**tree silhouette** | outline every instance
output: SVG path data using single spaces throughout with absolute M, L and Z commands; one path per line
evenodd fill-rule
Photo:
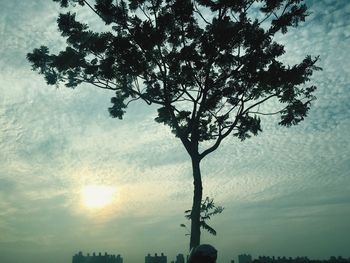
M 285 65 L 280 57 L 285 53 L 284 46 L 274 40 L 275 34 L 285 34 L 290 27 L 297 27 L 308 15 L 306 7 L 302 0 L 99 0 L 53 0 L 60 3 L 61 7 L 86 7 L 91 9 L 106 26 L 106 32 L 92 32 L 87 24 L 77 21 L 75 13 L 61 13 L 57 20 L 59 31 L 68 40 L 66 49 L 57 54 L 50 54 L 49 49 L 43 45 L 27 55 L 33 69 L 43 74 L 49 86 L 63 82 L 68 88 L 73 88 L 82 83 L 88 83 L 102 89 L 114 91 L 109 110 L 112 117 L 122 119 L 129 103 L 140 100 L 150 104 L 158 105 L 158 115 L 155 120 L 168 126 L 182 143 L 190 157 L 192 164 L 194 186 L 193 205 L 191 211 L 191 231 L 190 248 L 200 244 L 200 212 L 202 196 L 202 183 L 200 166 L 201 160 L 219 147 L 223 140 L 231 134 L 240 141 L 262 132 L 260 115 L 281 114 L 280 125 L 287 126 L 298 124 L 308 113 L 316 86 L 305 86 L 314 70 L 320 69 L 315 65 L 317 57 L 306 56 L 298 65 Z M 259 106 L 273 100 L 280 107 L 270 111 L 263 112 Z

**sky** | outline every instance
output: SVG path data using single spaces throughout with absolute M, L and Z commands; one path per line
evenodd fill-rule
M 170 132 L 168 128 L 155 122 L 156 108 L 137 103 L 130 106 L 123 120 L 112 119 L 107 112 L 113 93 L 82 85 L 73 90 L 62 87 L 47 86 L 43 78 L 31 70 L 25 54 L 43 44 L 58 52 L 65 43 L 57 31 L 56 19 L 59 11 L 57 4 L 47 0 L 0 0 L 0 262 L 8 263 L 37 262 L 67 263 L 78 250 L 86 253 L 99 252 L 123 255 L 125 263 L 144 262 L 144 255 L 164 252 L 171 261 L 177 253 L 187 253 L 189 241 L 186 230 L 180 227 L 181 223 L 188 224 L 183 212 L 191 207 L 192 197 L 191 163 L 182 145 Z M 263 133 L 243 142 L 231 138 L 201 163 L 205 196 L 213 197 L 225 210 L 210 222 L 219 234 L 215 237 L 202 233 L 202 242 L 214 245 L 219 250 L 218 263 L 224 263 L 236 258 L 239 253 L 249 253 L 256 257 L 260 255 L 320 258 L 328 258 L 332 255 L 350 257 L 350 223 L 350 132 L 350 0 L 315 0 L 306 2 L 312 13 L 301 27 L 278 39 L 286 46 L 285 60 L 291 63 L 299 61 L 306 55 L 320 55 L 319 65 L 324 69 L 314 74 L 311 81 L 318 86 L 317 97 L 307 118 L 300 125 L 288 128 L 278 126 L 276 118 L 263 119 Z M 78 17 L 88 20 L 94 15 L 88 10 L 82 10 Z

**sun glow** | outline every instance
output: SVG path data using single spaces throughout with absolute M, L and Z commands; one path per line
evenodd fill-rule
M 115 188 L 111 187 L 112 186 L 96 185 L 88 185 L 83 188 L 82 192 L 82 196 L 84 205 L 88 208 L 101 208 L 105 207 L 109 205 L 114 201 L 116 192 Z

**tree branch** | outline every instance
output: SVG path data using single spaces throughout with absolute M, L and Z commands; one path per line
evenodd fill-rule
M 241 101 L 241 105 L 239 110 L 236 115 L 235 119 L 226 132 L 222 133 L 221 127 L 219 125 L 219 135 L 216 141 L 212 146 L 205 150 L 200 154 L 200 159 L 203 159 L 205 156 L 214 151 L 219 147 L 224 138 L 226 138 L 232 131 L 236 126 L 238 122 L 239 118 L 237 117 L 241 116 L 244 108 L 244 103 L 242 99 Z
M 273 97 L 275 97 L 279 94 L 275 93 L 277 94 L 273 94 L 256 103 L 250 106 L 242 113 L 244 115 L 245 114 L 251 109 L 257 106 L 258 105 L 259 105 L 268 100 L 272 98 Z
M 194 3 L 195 10 L 193 11 L 198 14 L 206 24 L 211 25 L 211 23 L 207 21 L 200 11 L 199 10 L 196 4 Z
M 96 14 L 103 20 L 104 20 L 103 16 L 94 8 L 93 9 L 92 5 L 89 4 L 88 1 L 84 0 L 82 1 Z

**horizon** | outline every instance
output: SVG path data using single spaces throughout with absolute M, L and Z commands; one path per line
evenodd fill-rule
M 334 259 L 332 258 L 348 260 L 350 261 L 350 257 L 343 257 L 340 255 L 334 255 L 330 256 L 327 258 L 311 258 L 306 255 L 292 256 L 294 257 L 283 255 L 277 255 L 279 256 L 271 255 L 254 255 L 246 252 L 244 253 L 240 253 L 236 255 L 235 255 L 228 261 L 226 262 L 231 262 L 231 260 L 235 260 L 234 261 L 239 263 L 239 257 L 242 256 L 250 256 L 252 260 L 255 260 L 260 258 L 264 258 L 266 257 L 272 259 L 276 259 L 276 260 L 285 258 L 286 259 L 295 259 L 306 258 L 310 260 L 319 260 L 326 261 Z M 122 258 L 123 262 L 128 263 L 127 258 L 121 254 L 120 253 L 116 254 L 105 252 L 90 252 L 92 253 L 80 251 L 76 253 L 71 257 L 81 255 L 85 257 L 100 256 L 119 256 Z M 185 259 L 189 256 L 187 252 L 187 254 L 179 253 L 175 254 L 173 257 L 169 257 L 166 253 L 162 252 L 158 253 L 157 252 L 153 253 L 148 253 L 143 257 L 143 261 L 142 262 L 144 261 L 145 257 L 149 256 L 154 257 L 158 256 L 159 257 L 164 256 L 167 258 L 167 262 L 171 262 L 176 259 L 177 254 L 178 255 L 183 255 Z M 216 263 L 223 263 L 219 258 Z
M 123 121 L 109 117 L 108 109 L 113 92 L 95 89 L 87 84 L 73 89 L 49 87 L 43 78 L 31 70 L 26 54 L 44 43 L 54 52 L 60 51 L 66 41 L 58 33 L 56 21 L 60 9 L 58 4 L 47 0 L 26 1 L 16 0 L 0 0 L 0 190 L 0 263 L 34 263 L 39 262 L 64 263 L 71 262 L 72 256 L 79 251 L 119 254 L 129 263 L 137 262 L 149 253 L 164 253 L 172 261 L 177 253 L 185 254 L 189 249 L 189 238 L 185 229 L 180 224 L 190 225 L 184 213 L 192 204 L 192 184 L 191 163 L 184 148 L 168 127 L 155 122 L 156 107 L 137 103 L 129 105 Z M 276 117 L 262 119 L 262 133 L 242 142 L 232 138 L 228 139 L 214 152 L 202 161 L 203 197 L 213 197 L 216 204 L 225 208 L 222 213 L 212 218 L 209 223 L 217 232 L 217 237 L 202 231 L 201 240 L 218 248 L 218 263 L 229 262 L 240 253 L 289 257 L 306 256 L 312 259 L 328 259 L 332 256 L 350 258 L 350 194 L 350 49 L 348 44 L 350 35 L 350 0 L 306 0 L 311 14 L 299 27 L 277 38 L 287 48 L 283 59 L 291 65 L 308 55 L 321 56 L 318 65 L 324 69 L 312 75 L 311 83 L 317 85 L 316 99 L 306 119 L 298 125 L 288 128 L 278 126 Z M 77 8 L 77 17 L 99 29 L 104 28 L 87 8 Z

